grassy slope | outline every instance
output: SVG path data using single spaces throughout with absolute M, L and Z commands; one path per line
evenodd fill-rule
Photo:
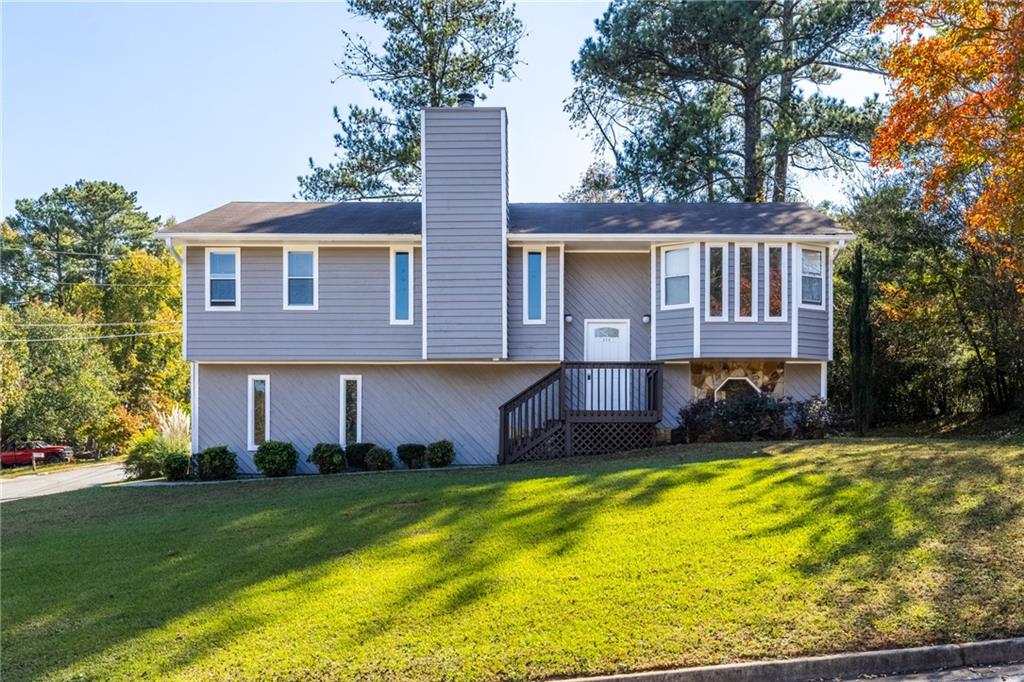
M 321 678 L 513 679 L 695 664 L 1024 633 L 1024 445 L 873 439 L 805 444 L 688 446 L 629 457 L 461 471 L 304 479 L 197 487 L 96 489 L 3 505 L 2 679 L 46 677 Z

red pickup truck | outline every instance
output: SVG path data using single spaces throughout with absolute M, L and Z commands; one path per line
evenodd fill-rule
M 4 445 L 3 449 L 0 453 L 0 465 L 4 466 L 32 464 L 32 457 L 47 463 L 55 463 L 70 460 L 73 454 L 72 448 L 61 445 L 50 445 L 40 441 L 32 441 L 30 442 L 16 442 Z

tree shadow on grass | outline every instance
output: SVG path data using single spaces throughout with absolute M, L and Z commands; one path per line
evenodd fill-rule
M 822 606 L 844 616 L 864 632 L 861 639 L 882 646 L 916 637 L 923 643 L 1020 634 L 1024 628 L 1024 543 L 1008 541 L 1005 534 L 1024 531 L 1022 496 L 1024 452 L 1007 458 L 995 459 L 979 445 L 957 453 L 962 444 L 930 444 L 925 448 L 906 445 L 894 451 L 891 444 L 883 442 L 844 454 L 839 467 L 822 472 L 813 458 L 778 459 L 769 467 L 756 469 L 733 487 L 747 492 L 746 502 L 755 504 L 767 489 L 786 489 L 789 502 L 781 509 L 761 505 L 767 522 L 743 535 L 747 539 L 763 538 L 808 528 L 807 541 L 795 566 L 805 576 L 833 583 L 832 600 Z M 1016 557 L 1000 556 L 1000 548 L 1016 548 Z
M 665 476 L 665 462 L 631 458 L 582 464 L 396 476 L 327 478 L 196 487 L 92 490 L 64 495 L 55 513 L 52 501 L 34 500 L 5 507 L 5 520 L 47 509 L 50 515 L 46 528 L 30 521 L 4 523 L 4 679 L 62 676 L 75 672 L 101 673 L 114 662 L 124 645 L 152 635 L 164 651 L 157 674 L 171 675 L 230 645 L 236 637 L 273 623 L 275 612 L 235 614 L 227 621 L 212 619 L 210 611 L 269 585 L 279 592 L 315 590 L 319 580 L 369 554 L 392 562 L 411 561 L 423 569 L 379 595 L 380 613 L 355 625 L 350 639 L 363 642 L 388 632 L 397 614 L 411 606 L 429 607 L 426 617 L 449 617 L 486 599 L 498 588 L 495 569 L 525 553 L 539 553 L 553 560 L 572 552 L 586 532 L 592 516 L 616 504 L 649 505 L 674 488 L 710 480 L 715 475 L 696 468 L 677 477 Z M 32 576 L 55 565 L 74 566 L 75 580 L 59 589 Z M 490 541 L 495 528 L 501 528 L 501 544 Z

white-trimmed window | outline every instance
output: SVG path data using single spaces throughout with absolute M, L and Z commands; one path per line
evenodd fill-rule
M 734 248 L 734 319 L 738 321 L 756 321 L 758 297 L 757 292 L 757 277 L 758 273 L 757 254 L 757 248 L 755 244 L 736 244 Z
M 390 323 L 394 325 L 413 325 L 413 252 L 411 248 L 402 248 L 392 247 L 390 255 Z
M 316 310 L 318 306 L 318 248 L 294 246 L 283 248 L 283 308 L 290 310 Z
M 727 245 L 723 244 L 714 245 L 706 244 L 705 249 L 705 321 L 726 321 L 728 317 L 727 255 Z
M 787 247 L 783 244 L 765 244 L 765 255 L 764 288 L 765 295 L 764 308 L 764 321 L 785 321 L 787 317 L 788 293 L 787 285 L 788 268 L 786 254 Z
M 362 407 L 361 375 L 340 375 L 339 441 L 344 448 L 362 441 L 361 423 Z
M 546 324 L 546 248 L 534 248 L 524 247 L 523 252 L 523 324 Z
M 662 251 L 661 272 L 661 309 L 668 310 L 692 306 L 692 294 L 691 277 L 692 267 L 691 246 L 667 248 Z
M 236 311 L 240 310 L 240 248 L 208 248 L 205 252 L 205 310 L 221 310 Z
M 270 437 L 270 375 L 249 375 L 247 384 L 248 402 L 247 448 L 251 451 L 255 450 Z
M 824 308 L 825 284 L 825 275 L 826 269 L 824 249 L 801 247 L 800 305 L 806 307 Z

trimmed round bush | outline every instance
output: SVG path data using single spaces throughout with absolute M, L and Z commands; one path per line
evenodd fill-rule
M 172 452 L 165 457 L 163 465 L 163 474 L 169 481 L 179 481 L 187 478 L 188 474 L 190 459 L 189 455 L 181 452 Z
M 279 477 L 287 475 L 295 469 L 298 461 L 298 454 L 293 445 L 289 442 L 268 440 L 259 446 L 254 455 L 254 463 L 267 477 Z
M 313 449 L 308 459 L 308 461 L 317 465 L 320 474 L 330 474 L 340 472 L 345 468 L 345 454 L 343 449 L 339 444 L 329 443 L 319 443 Z
M 373 443 L 355 443 L 348 446 L 345 450 L 345 457 L 347 464 L 350 468 L 361 469 L 367 469 L 366 456 L 370 450 L 377 445 Z
M 410 469 L 419 469 L 425 467 L 425 460 L 426 446 L 421 444 L 401 444 L 396 447 L 398 458 Z
M 366 470 L 387 470 L 394 468 L 394 462 L 391 451 L 385 448 L 378 446 L 374 446 L 366 453 L 365 460 Z
M 442 440 L 432 443 L 427 446 L 425 453 L 426 462 L 432 467 L 436 468 L 449 466 L 455 460 L 455 449 L 453 443 L 448 440 Z
M 200 479 L 205 480 L 219 480 L 232 479 L 236 476 L 237 466 L 236 455 L 225 446 L 221 445 L 207 448 L 199 453 L 198 458 Z

